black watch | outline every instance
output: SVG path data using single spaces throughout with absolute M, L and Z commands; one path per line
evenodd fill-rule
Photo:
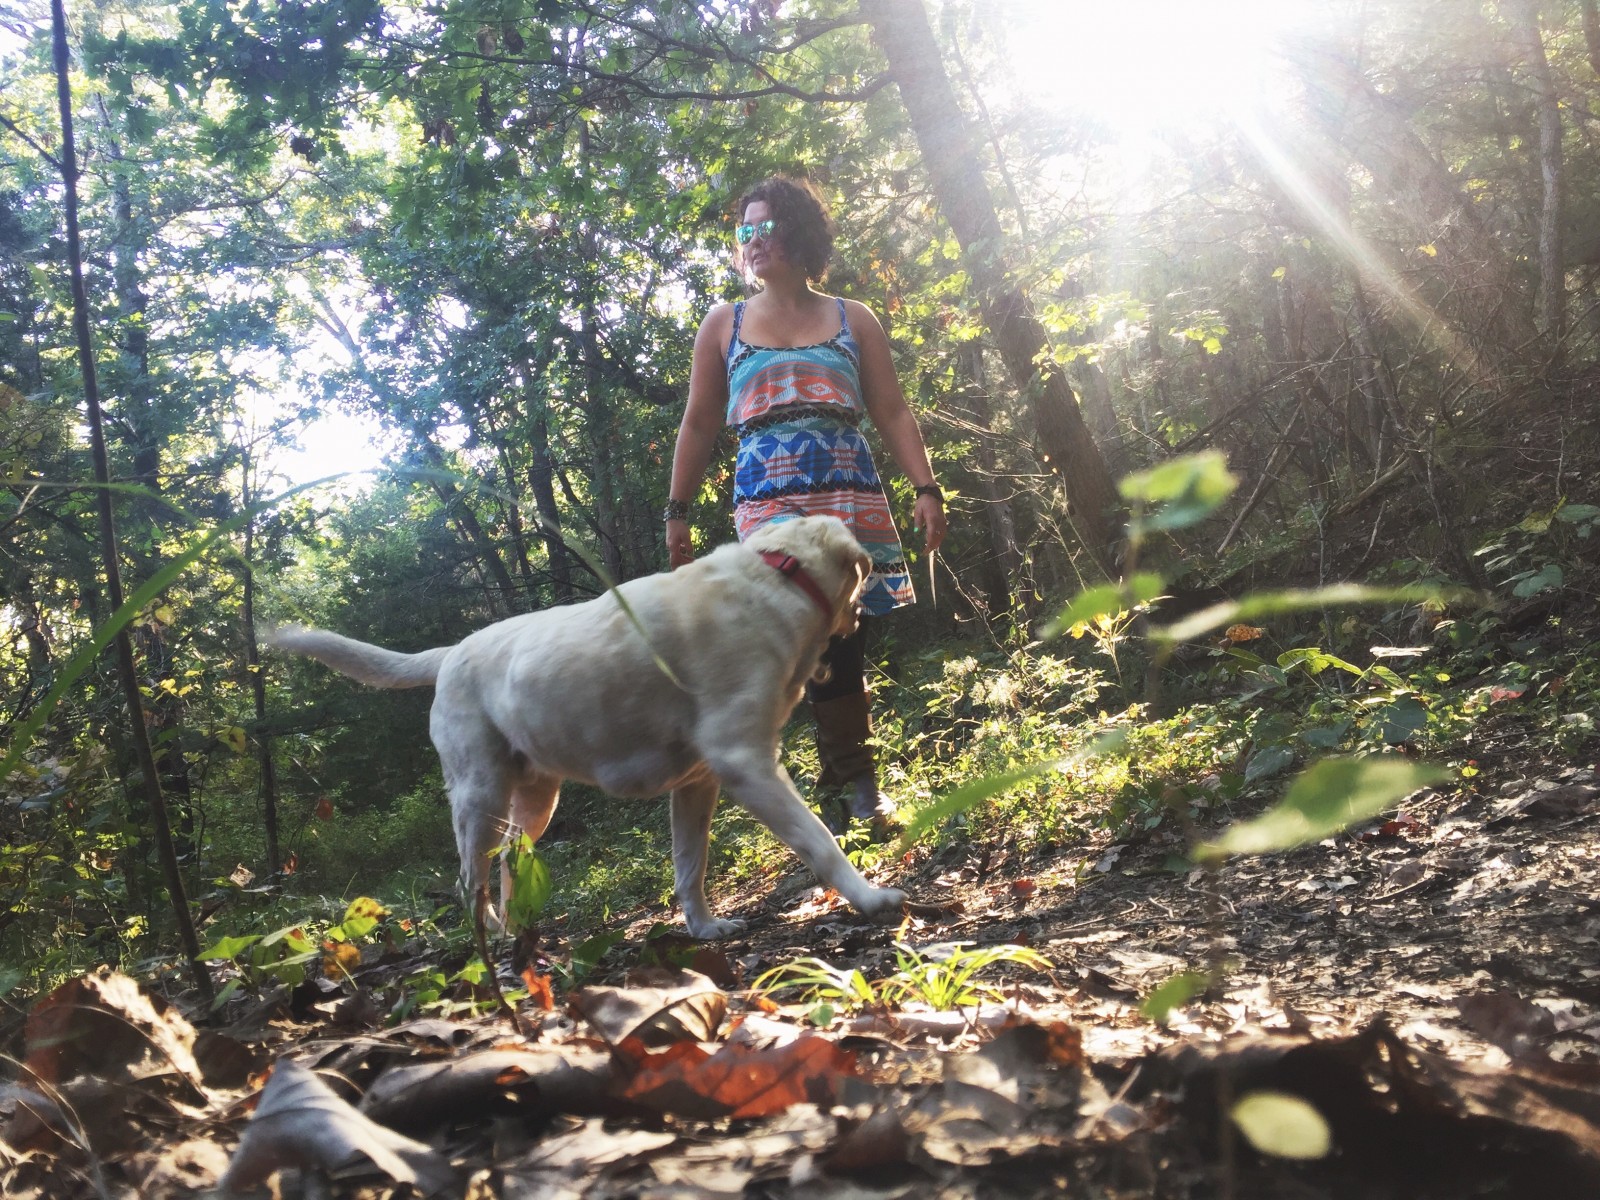
M 944 494 L 940 486 L 936 482 L 928 485 L 917 486 L 914 490 L 916 496 L 920 497 L 926 495 L 930 495 L 936 498 L 943 505 L 945 501 Z
M 689 516 L 690 502 L 686 500 L 672 499 L 668 498 L 662 514 L 662 521 L 678 520 L 687 521 Z

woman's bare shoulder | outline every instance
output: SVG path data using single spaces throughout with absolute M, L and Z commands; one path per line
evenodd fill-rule
M 883 334 L 883 327 L 875 311 L 869 306 L 859 301 L 846 298 L 843 300 L 847 317 L 853 332 L 859 336 L 863 334 L 869 337 Z
M 709 309 L 701 321 L 698 332 L 698 339 L 715 338 L 725 344 L 731 336 L 734 308 L 733 303 L 721 302 Z

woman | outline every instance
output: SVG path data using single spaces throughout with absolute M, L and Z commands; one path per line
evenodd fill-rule
M 816 291 L 833 246 L 833 225 L 812 186 L 778 175 L 755 186 L 739 200 L 735 260 L 759 289 L 750 300 L 716 306 L 707 314 L 696 336 L 688 401 L 677 438 L 665 522 L 672 567 L 692 560 L 688 505 L 700 488 L 717 436 L 726 423 L 739 437 L 735 477 L 735 519 L 741 541 L 765 523 L 807 514 L 835 514 L 848 524 L 875 563 L 861 600 L 866 614 L 876 617 L 914 601 L 910 577 L 881 482 L 858 423 L 866 415 L 917 492 L 913 519 L 929 555 L 942 544 L 947 527 L 943 504 L 919 428 L 898 383 L 886 334 L 865 305 Z M 882 823 L 894 810 L 877 785 L 865 675 L 865 619 L 855 636 L 835 640 L 824 659 L 832 669 L 826 683 L 808 685 L 822 766 L 818 790 L 844 789 L 851 816 Z

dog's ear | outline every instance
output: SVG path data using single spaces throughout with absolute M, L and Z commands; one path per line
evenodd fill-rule
M 852 535 L 845 532 L 844 544 L 839 547 L 837 558 L 841 569 L 840 595 L 833 632 L 834 636 L 847 636 L 854 633 L 859 624 L 860 598 L 872 569 L 872 561 Z

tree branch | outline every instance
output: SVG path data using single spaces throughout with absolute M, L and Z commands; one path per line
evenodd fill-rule
M 60 160 L 10 119 L 0 113 L 0 124 L 21 140 L 52 166 L 59 173 L 62 169 L 62 164 Z

